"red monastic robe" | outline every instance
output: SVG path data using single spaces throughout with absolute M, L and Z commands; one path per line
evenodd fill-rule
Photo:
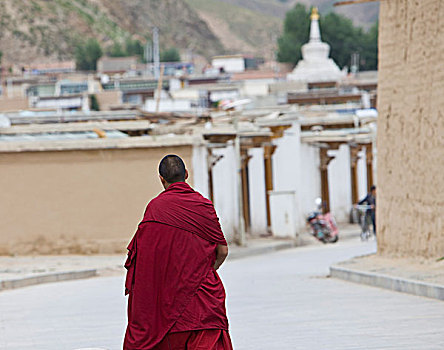
M 128 307 L 128 323 L 124 343 L 124 350 L 142 350 L 155 348 L 166 336 L 183 332 L 205 330 L 220 330 L 226 344 L 225 349 L 231 349 L 228 332 L 228 321 L 226 316 L 224 287 L 217 273 L 213 268 L 216 257 L 216 248 L 218 244 L 227 245 L 212 203 L 183 182 L 171 184 L 167 189 L 149 203 L 137 231 L 128 247 L 128 256 L 125 266 L 127 270 L 125 294 L 129 294 Z

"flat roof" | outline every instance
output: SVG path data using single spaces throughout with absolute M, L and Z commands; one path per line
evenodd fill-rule
M 201 142 L 198 138 L 188 135 L 163 135 L 161 136 L 147 136 L 131 137 L 118 139 L 108 138 L 88 139 L 80 140 L 76 139 L 72 140 L 55 140 L 4 142 L 0 142 L 0 153 L 40 152 L 45 151 L 63 151 L 86 150 L 109 149 L 125 149 L 148 148 L 173 147 L 180 146 L 189 146 L 197 144 Z
M 129 131 L 134 130 L 145 130 L 153 128 L 153 124 L 146 120 L 135 120 L 133 121 L 92 121 L 86 122 L 66 123 L 44 124 L 34 124 L 16 125 L 6 128 L 0 128 L 0 135 L 31 134 L 58 132 L 70 132 L 91 131 L 94 129 L 98 129 L 106 131 L 113 130 L 125 130 Z
M 301 141 L 305 143 L 327 143 L 331 142 L 348 143 L 352 143 L 367 144 L 373 141 L 375 136 L 370 129 L 364 128 L 358 129 L 345 129 L 335 130 L 313 131 L 305 131 L 301 132 Z
M 244 55 L 240 54 L 233 54 L 231 55 L 220 55 L 214 56 L 211 58 L 212 60 L 217 59 L 226 59 L 239 58 L 244 59 Z
M 65 113 L 49 112 L 40 112 L 26 111 L 14 113 L 3 113 L 11 122 L 11 124 L 26 124 L 49 123 L 63 123 L 70 122 L 112 120 L 132 120 L 137 119 L 140 115 L 140 113 L 136 111 L 129 111 L 126 110 L 122 111 L 90 112 L 87 113 L 83 112 L 69 112 Z

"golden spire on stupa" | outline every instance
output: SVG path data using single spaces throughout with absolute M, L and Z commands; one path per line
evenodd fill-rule
M 319 20 L 319 15 L 318 8 L 313 6 L 312 11 L 310 18 L 312 20 Z

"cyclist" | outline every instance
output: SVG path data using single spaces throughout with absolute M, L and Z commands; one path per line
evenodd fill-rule
M 376 186 L 372 185 L 370 189 L 370 193 L 368 193 L 366 197 L 359 202 L 358 205 L 362 205 L 366 204 L 367 205 L 371 208 L 366 210 L 366 221 L 368 217 L 370 217 L 372 222 L 373 230 L 374 235 L 376 236 L 376 220 L 375 216 L 376 208 Z

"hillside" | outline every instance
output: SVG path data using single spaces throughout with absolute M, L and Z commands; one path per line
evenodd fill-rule
M 295 0 L 49 0 L 0 0 L 0 50 L 3 54 L 3 63 L 27 64 L 37 60 L 43 61 L 72 59 L 76 44 L 95 36 L 105 49 L 115 42 L 123 43 L 130 38 L 139 38 L 142 42 L 151 35 L 152 27 L 157 26 L 160 30 L 160 42 L 162 48 L 175 47 L 208 57 L 218 54 L 229 53 L 243 53 L 259 55 L 267 59 L 273 58 L 276 39 L 280 34 L 285 13 L 295 4 Z M 378 4 L 344 6 L 335 10 L 348 16 L 358 24 L 368 27 L 376 20 L 378 12 Z M 322 13 L 332 10 L 333 0 L 298 0 L 308 5 L 318 5 Z
M 353 21 L 355 25 L 361 26 L 365 28 L 369 28 L 378 20 L 379 14 L 379 3 L 375 2 L 335 7 L 332 5 L 338 0 L 304 0 L 302 1 L 298 1 L 304 3 L 310 6 L 310 4 L 315 5 L 319 7 L 321 13 L 327 13 L 331 11 L 334 11 L 345 16 L 349 18 Z
M 0 49 L 3 53 L 3 62 L 10 63 L 26 64 L 36 60 L 72 59 L 75 45 L 90 37 L 96 37 L 103 47 L 111 46 L 114 42 L 123 42 L 128 38 L 135 37 L 142 38 L 150 35 L 153 26 L 159 26 L 161 45 L 165 48 L 176 46 L 180 48 L 186 48 L 208 56 L 224 52 L 223 46 L 204 21 L 200 19 L 196 12 L 183 1 L 167 0 L 77 0 L 1 0 L 0 5 Z
M 231 4 L 218 0 L 185 0 L 193 8 L 208 25 L 222 43 L 228 53 L 242 53 L 259 55 L 271 60 L 275 47 L 274 41 L 280 34 L 282 27 L 282 20 L 277 17 L 268 15 L 249 8 Z
M 247 9 L 268 16 L 277 17 L 281 19 L 285 18 L 285 13 L 297 3 L 303 3 L 308 7 L 313 6 L 317 6 L 322 14 L 332 11 L 342 14 L 353 20 L 354 24 L 368 28 L 377 20 L 379 11 L 379 3 L 372 3 L 334 7 L 333 4 L 338 0 L 216 0 L 220 2 L 233 5 Z
M 353 20 L 356 25 L 368 28 L 377 21 L 379 10 L 379 4 L 374 3 L 337 7 L 333 7 L 335 0 L 214 0 L 185 0 L 190 7 L 194 9 L 207 24 L 222 43 L 227 51 L 231 53 L 250 53 L 262 56 L 268 59 L 271 58 L 276 47 L 276 39 L 281 32 L 286 12 L 292 8 L 297 2 L 304 3 L 307 7 L 318 6 L 322 15 L 332 11 L 342 14 Z

